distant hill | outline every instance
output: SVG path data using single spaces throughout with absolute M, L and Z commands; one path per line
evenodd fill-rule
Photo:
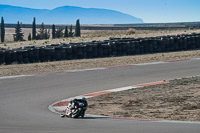
M 70 6 L 65 6 L 56 8 L 51 10 L 43 9 L 35 9 L 20 7 L 5 5 L 0 5 L 0 16 L 4 16 L 5 23 L 15 23 L 18 21 L 29 24 L 32 23 L 33 17 L 36 17 L 36 20 L 38 24 L 43 22 L 46 24 L 74 24 L 77 19 L 80 19 L 82 24 L 120 24 L 139 23 L 143 23 L 143 20 L 127 14 L 112 10 L 103 9 L 89 8 L 85 8 Z

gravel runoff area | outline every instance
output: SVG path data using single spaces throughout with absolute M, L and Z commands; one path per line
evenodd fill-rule
M 200 77 L 190 77 L 192 78 L 187 78 L 172 80 L 167 84 L 151 86 L 147 87 L 133 89 L 121 92 L 111 93 L 88 99 L 89 105 L 89 109 L 88 107 L 87 113 L 92 114 L 109 116 L 116 117 L 138 118 L 141 119 L 159 119 L 185 121 L 200 121 Z
M 22 64 L 1 65 L 0 66 L 0 77 L 5 76 L 21 75 L 26 74 L 36 74 L 54 72 L 61 72 L 69 70 L 84 69 L 101 67 L 105 67 L 123 65 L 128 65 L 141 63 L 154 62 L 162 61 L 175 60 L 185 59 L 194 58 L 199 58 L 200 56 L 200 50 L 194 50 L 192 51 L 186 51 L 176 52 L 166 53 L 148 54 L 144 55 L 128 56 L 117 57 L 103 58 L 92 59 L 72 60 L 63 61 L 47 62 L 42 63 Z

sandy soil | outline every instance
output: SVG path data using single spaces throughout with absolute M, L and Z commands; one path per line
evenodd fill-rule
M 125 65 L 142 63 L 151 62 L 162 61 L 171 60 L 175 60 L 193 58 L 199 58 L 200 56 L 200 50 L 196 50 L 194 51 L 175 52 L 167 53 L 149 54 L 145 55 L 129 56 L 118 57 L 104 58 L 91 59 L 75 60 L 64 61 L 48 62 L 43 63 L 23 64 L 1 65 L 0 66 L 0 77 L 3 76 L 19 75 L 24 74 L 34 74 L 50 72 L 62 72 L 67 70 L 78 69 L 94 68 L 99 67 L 104 67 L 120 65 Z
M 169 120 L 190 121 L 200 121 L 200 77 L 194 77 L 192 78 L 186 78 L 177 80 L 173 80 L 168 84 L 162 85 L 158 85 L 147 87 L 139 88 L 121 92 L 107 94 L 89 99 L 88 100 L 89 104 L 89 108 L 86 113 L 101 115 L 119 117 L 130 117 L 146 119 L 165 119 Z
M 55 39 L 41 40 L 27 41 L 17 42 L 13 42 L 13 35 L 15 31 L 15 29 L 13 28 L 6 28 L 6 39 L 5 37 L 6 42 L 2 44 L 0 44 L 0 48 L 6 48 L 11 49 L 18 48 L 26 46 L 44 46 L 50 44 L 68 43 L 85 42 L 96 40 L 97 41 L 107 40 L 108 39 L 114 37 L 120 38 L 131 37 L 137 38 L 142 37 L 149 37 L 167 35 L 187 34 L 192 33 L 200 33 L 200 29 L 188 30 L 160 30 L 156 31 L 142 30 L 135 30 L 135 33 L 133 34 L 129 34 L 131 33 L 127 30 L 128 31 L 118 30 L 101 30 L 97 31 L 93 30 L 82 30 L 82 37 L 75 37 L 67 38 Z M 27 40 L 29 32 L 30 33 L 31 33 L 31 29 L 27 28 L 23 28 L 22 31 L 24 34 L 24 39 Z

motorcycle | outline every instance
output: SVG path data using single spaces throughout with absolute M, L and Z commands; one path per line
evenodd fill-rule
M 85 107 L 84 103 L 78 102 L 76 105 L 73 101 L 72 103 L 69 103 L 65 110 L 64 109 L 63 113 L 61 113 L 60 117 L 62 118 L 66 117 L 73 118 L 79 118 L 81 116 L 83 119 L 85 111 L 87 108 L 88 107 Z

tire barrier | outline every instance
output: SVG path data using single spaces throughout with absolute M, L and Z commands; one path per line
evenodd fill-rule
M 169 52 L 185 50 L 192 50 L 200 48 L 200 34 L 192 33 L 194 34 L 187 34 L 172 36 L 164 36 L 144 38 L 110 38 L 109 40 L 101 41 L 97 41 L 77 43 L 63 44 L 65 43 L 59 44 L 53 44 L 41 47 L 29 46 L 19 49 L 8 50 L 4 49 L 0 49 L 0 64 L 25 63 L 45 62 L 50 61 L 70 60 L 79 59 L 101 58 L 106 57 L 111 57 L 131 55 L 135 55 L 155 53 L 164 52 Z

